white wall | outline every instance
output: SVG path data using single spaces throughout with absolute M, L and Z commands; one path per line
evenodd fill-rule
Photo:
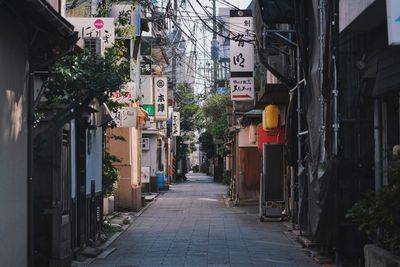
M 156 175 L 156 171 L 158 171 L 157 166 L 157 137 L 156 133 L 151 135 L 147 135 L 145 136 L 150 138 L 150 149 L 148 150 L 142 150 L 142 155 L 141 166 L 150 166 L 150 173 L 151 177 Z
M 4 9 L 0 8 L 0 123 L 0 236 L 0 265 L 11 267 L 27 266 L 27 164 L 28 160 L 27 153 L 27 113 L 28 59 L 27 34 L 23 25 L 8 14 Z

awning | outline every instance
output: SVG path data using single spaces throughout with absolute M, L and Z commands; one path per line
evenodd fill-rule
M 400 91 L 400 47 L 388 47 L 382 51 L 379 57 L 375 84 L 373 89 L 372 96 L 377 97 L 397 91 Z

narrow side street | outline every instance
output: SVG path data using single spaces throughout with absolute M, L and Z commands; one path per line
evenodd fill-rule
M 89 266 L 93 267 L 108 266 L 112 267 L 123 266 L 232 266 L 318 266 L 302 250 L 299 246 L 285 236 L 285 227 L 279 222 L 259 223 L 256 207 L 226 208 L 223 202 L 222 195 L 226 193 L 226 187 L 213 182 L 211 177 L 201 175 L 191 175 L 185 183 L 175 185 L 166 193 L 160 196 L 111 246 L 117 249 L 105 259 L 98 259 Z

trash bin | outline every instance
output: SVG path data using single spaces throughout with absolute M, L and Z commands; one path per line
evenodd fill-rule
M 157 171 L 156 174 L 157 180 L 158 190 L 162 190 L 164 187 L 164 179 L 165 175 L 163 171 Z

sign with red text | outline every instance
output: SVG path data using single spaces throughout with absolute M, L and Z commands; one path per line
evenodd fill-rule
M 111 97 L 113 101 L 123 104 L 128 104 L 135 100 L 136 94 L 136 86 L 135 82 L 129 82 L 124 85 L 123 86 L 121 90 L 117 91 L 112 93 L 112 97 Z

